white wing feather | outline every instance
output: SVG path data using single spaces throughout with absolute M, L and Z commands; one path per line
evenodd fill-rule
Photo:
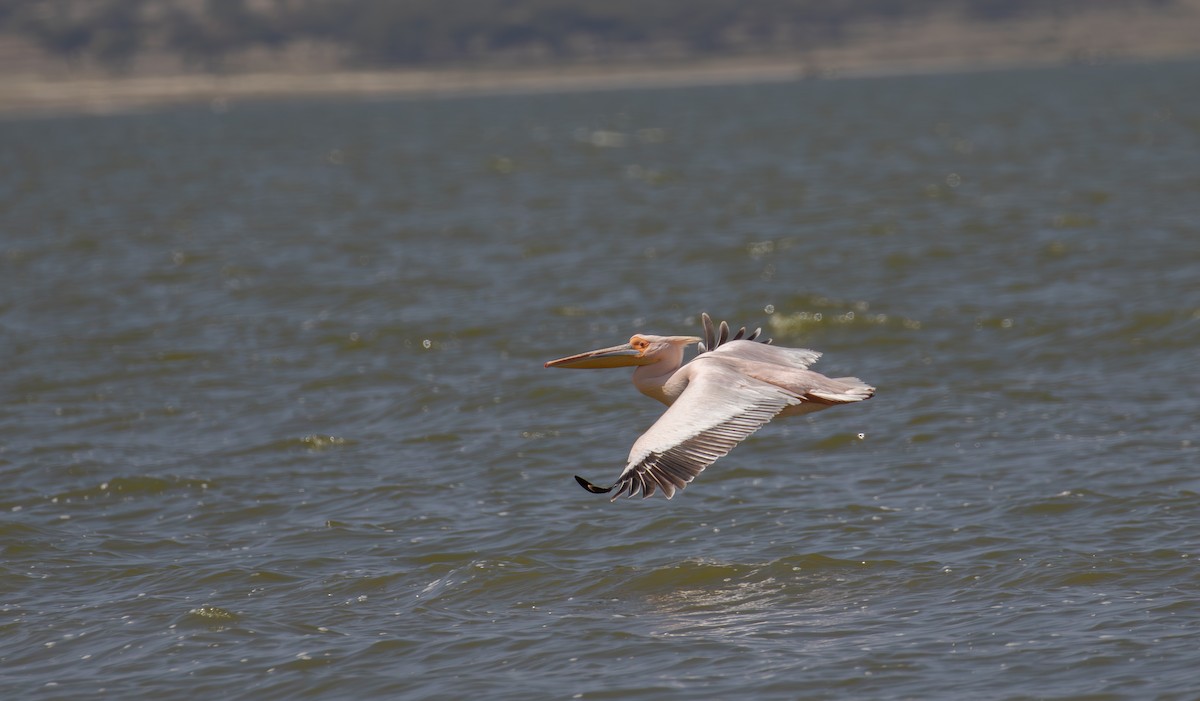
M 669 499 L 707 467 L 786 408 L 801 402 L 801 398 L 781 388 L 731 371 L 720 363 L 697 363 L 687 387 L 653 426 L 635 442 L 626 467 L 618 479 L 612 500 L 625 493 L 632 496 L 640 492 L 647 498 L 659 487 Z M 742 344 L 768 350 L 785 350 L 747 341 L 731 342 L 712 351 L 713 355 Z
M 807 369 L 821 357 L 821 352 L 808 349 L 782 347 L 749 341 L 729 341 L 704 355 L 698 356 L 696 361 L 706 357 L 713 358 L 721 356 L 738 357 L 749 361 L 773 364 L 801 370 Z

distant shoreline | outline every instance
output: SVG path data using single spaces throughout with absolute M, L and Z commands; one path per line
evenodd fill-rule
M 120 78 L 42 79 L 36 76 L 10 76 L 0 80 L 0 117 L 45 116 L 77 114 L 106 115 L 184 106 L 208 106 L 219 113 L 241 103 L 306 99 L 329 100 L 345 99 L 372 100 L 580 92 L 788 82 L 812 79 L 843 79 L 1066 66 L 1078 62 L 1025 59 L 1006 62 L 964 63 L 949 61 L 906 64 L 868 65 L 813 71 L 799 63 L 707 60 L 687 66 L 638 66 L 507 69 L 443 69 L 379 71 L 335 71 L 313 74 L 261 73 Z M 1192 58 L 1175 56 L 1114 59 L 1103 63 L 1139 63 Z
M 1101 63 L 1128 63 L 1200 59 L 1200 2 L 1189 0 L 1169 12 L 1124 14 L 1109 12 L 981 24 L 944 16 L 911 24 L 864 23 L 847 31 L 837 44 L 788 54 L 651 61 L 619 60 L 611 62 L 550 65 L 407 68 L 387 70 L 340 70 L 334 67 L 301 72 L 284 66 L 266 65 L 228 74 L 196 73 L 117 75 L 96 71 L 39 70 L 35 67 L 0 75 L 0 115 L 11 117 L 63 114 L 109 114 L 189 105 L 210 107 L 217 112 L 244 102 L 297 99 L 390 99 L 676 87 L 985 70 Z

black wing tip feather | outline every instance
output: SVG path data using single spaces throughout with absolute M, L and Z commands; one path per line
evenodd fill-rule
M 758 328 L 747 336 L 745 327 L 741 327 L 736 333 L 731 336 L 728 324 L 724 321 L 720 322 L 719 326 L 714 327 L 711 317 L 706 312 L 702 312 L 702 324 L 704 332 L 704 339 L 699 345 L 699 352 L 703 353 L 714 350 L 729 341 L 736 340 L 744 340 L 755 341 L 769 345 L 773 339 L 760 340 L 761 328 Z
M 575 476 L 575 480 L 588 492 L 596 494 L 606 494 L 613 493 L 609 501 L 614 501 L 621 496 L 632 498 L 640 493 L 643 499 L 654 495 L 656 486 L 662 486 L 664 494 L 668 500 L 672 498 L 675 492 L 685 487 L 686 481 L 680 480 L 673 484 L 674 489 L 668 489 L 656 478 L 639 474 L 622 480 L 607 488 L 602 488 L 579 476 Z
M 575 479 L 586 491 L 596 494 L 605 494 L 611 492 L 614 486 L 606 489 L 600 487 L 581 477 L 576 474 Z

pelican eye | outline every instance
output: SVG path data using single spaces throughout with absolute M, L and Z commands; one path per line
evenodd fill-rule
M 643 351 L 648 348 L 649 342 L 642 338 L 634 336 L 630 341 L 630 346 L 634 349 L 639 351 Z

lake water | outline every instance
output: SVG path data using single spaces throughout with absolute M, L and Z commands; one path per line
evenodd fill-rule
M 0 125 L 0 694 L 4 699 L 678 699 L 1197 699 L 1200 680 L 1200 64 L 1159 64 L 726 87 L 384 102 L 238 104 L 101 117 L 7 118 Z M 816 370 L 859 376 L 879 389 L 872 401 L 769 424 L 672 499 L 609 501 L 579 489 L 574 473 L 607 485 L 662 407 L 635 392 L 627 371 L 547 371 L 544 360 L 625 341 L 632 333 L 695 334 L 701 311 L 825 353 Z

